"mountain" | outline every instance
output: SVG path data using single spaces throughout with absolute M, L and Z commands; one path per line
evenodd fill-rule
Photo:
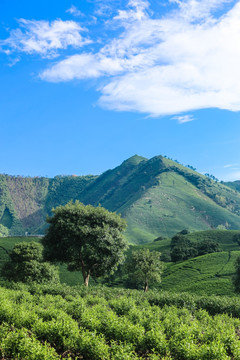
M 168 237 L 185 228 L 192 230 L 204 230 L 217 228 L 240 229 L 240 194 L 237 182 L 231 183 L 219 183 L 193 170 L 163 156 L 156 156 L 150 159 L 136 155 L 124 161 L 121 165 L 98 176 L 57 176 L 53 179 L 43 178 L 28 178 L 0 175 L 0 223 L 10 229 L 10 234 L 19 234 L 27 231 L 32 234 L 43 233 L 46 226 L 45 217 L 51 213 L 51 208 L 67 203 L 71 199 L 96 206 L 100 205 L 110 210 L 120 213 L 127 219 L 128 227 L 126 235 L 130 242 L 135 243 L 149 242 L 160 236 Z
M 236 189 L 235 190 L 240 192 L 240 180 L 236 180 L 238 181 L 229 182 L 225 182 L 225 186 L 226 185 L 232 188 L 232 189 Z

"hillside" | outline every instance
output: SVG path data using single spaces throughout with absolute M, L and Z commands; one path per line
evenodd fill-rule
M 94 180 L 95 176 L 81 176 L 77 177 L 73 176 L 57 176 L 52 179 L 42 177 L 38 178 L 24 177 L 16 176 L 0 175 L 0 223 L 9 229 L 10 229 L 10 234 L 17 235 L 21 235 L 27 232 L 34 234 L 42 234 L 46 225 L 46 216 L 51 213 L 51 209 L 56 206 L 65 204 L 71 199 L 75 200 L 87 184 Z
M 164 263 L 165 268 L 162 277 L 162 282 L 159 284 L 151 284 L 150 289 L 156 288 L 173 293 L 186 292 L 201 295 L 225 295 L 232 296 L 236 295 L 233 288 L 232 278 L 235 272 L 235 262 L 237 257 L 240 256 L 240 247 L 234 240 L 234 236 L 240 233 L 236 231 L 210 230 L 211 231 L 194 232 L 185 236 L 193 241 L 202 241 L 206 239 L 219 241 L 222 252 L 208 254 L 177 263 Z M 40 241 L 35 237 L 11 237 L 9 238 L 0 238 L 0 268 L 8 258 L 7 254 L 3 249 L 11 250 L 15 243 L 23 241 Z M 129 248 L 128 255 L 133 250 L 137 250 L 143 248 L 148 248 L 151 250 L 160 251 L 163 255 L 170 252 L 170 239 L 163 239 L 142 245 L 134 245 Z M 65 265 L 59 265 L 60 275 L 61 282 L 70 285 L 79 285 L 84 283 L 80 272 L 69 272 Z M 126 282 L 126 273 L 121 270 L 104 282 L 109 285 L 121 287 L 134 285 Z M 104 280 L 99 279 L 98 282 L 91 277 L 90 286 L 95 286 Z
M 148 242 L 160 235 L 170 237 L 183 228 L 188 228 L 192 230 L 203 230 L 216 228 L 220 225 L 230 229 L 240 229 L 240 194 L 221 183 L 216 182 L 196 172 L 162 156 L 157 156 L 149 160 L 140 159 L 133 165 L 132 157 L 114 170 L 110 170 L 97 178 L 91 185 L 84 190 L 81 196 L 82 202 L 98 205 L 98 203 L 112 211 L 116 211 L 122 214 L 128 221 L 127 237 L 131 242 L 140 243 Z
M 163 238 L 153 242 L 140 245 L 131 245 L 128 251 L 128 258 L 133 251 L 146 248 L 152 251 L 157 251 L 161 252 L 161 259 L 165 262 L 164 266 L 165 268 L 162 276 L 162 280 L 160 284 L 151 284 L 150 288 L 155 288 L 176 293 L 183 292 L 195 293 L 201 295 L 235 295 L 232 279 L 235 273 L 235 262 L 237 257 L 240 256 L 240 247 L 235 238 L 240 235 L 240 231 L 213 230 L 197 231 L 183 236 L 193 242 L 201 242 L 205 240 L 218 241 L 221 251 L 216 253 L 211 253 L 175 263 L 170 262 L 170 249 L 171 239 L 167 238 Z M 125 272 L 120 272 L 111 278 L 112 285 L 122 286 L 127 285 L 132 287 L 133 283 L 126 281 L 127 277 Z
M 240 192 L 240 180 L 236 180 L 238 181 L 229 182 L 225 182 L 226 185 L 239 192 Z
M 5 175 L 0 175 L 0 223 L 9 229 L 12 235 L 23 234 L 27 232 L 31 234 L 39 234 L 44 233 L 46 216 L 51 213 L 52 208 L 66 203 L 72 199 L 97 206 L 100 204 L 110 210 L 120 213 L 127 219 L 128 227 L 126 234 L 129 241 L 133 243 L 141 243 L 150 242 L 160 235 L 170 237 L 184 228 L 191 230 L 199 230 L 214 229 L 218 226 L 233 230 L 240 229 L 240 193 L 237 189 L 237 182 L 224 184 L 212 180 L 178 163 L 161 156 L 157 156 L 149 159 L 136 155 L 124 161 L 121 165 L 98 176 L 57 176 L 53 179 L 43 178 L 17 177 Z

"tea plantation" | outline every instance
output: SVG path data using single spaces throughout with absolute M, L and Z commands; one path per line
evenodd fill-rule
M 232 280 L 235 271 L 234 264 L 240 253 L 238 244 L 232 240 L 233 232 L 222 231 L 220 233 L 222 251 L 197 257 L 177 263 L 166 263 L 161 284 L 151 284 L 150 291 L 124 289 L 124 276 L 117 275 L 111 280 L 101 279 L 97 282 L 92 279 L 89 288 L 83 287 L 80 272 L 69 273 L 63 265 L 59 265 L 61 284 L 31 284 L 11 283 L 0 280 L 0 358 L 5 360 L 12 359 L 41 359 L 122 360 L 142 359 L 149 360 L 193 360 L 197 359 L 210 360 L 240 359 L 240 298 L 234 291 Z M 0 238 L 0 266 L 8 259 L 7 251 L 11 250 L 16 242 L 39 240 L 31 237 Z M 170 247 L 170 239 L 162 239 L 146 245 L 134 246 L 133 249 L 146 248 L 157 250 L 168 251 Z M 188 234 L 195 241 L 211 235 L 216 236 L 216 232 Z M 100 284 L 104 281 L 108 287 Z
M 16 284 L 14 289 L 1 288 L 0 295 L 0 355 L 2 359 L 86 359 L 90 360 L 111 359 L 127 360 L 134 359 L 214 359 L 218 360 L 233 359 L 240 359 L 240 304 L 238 299 L 223 297 L 202 297 L 185 294 L 173 294 L 149 291 L 145 294 L 135 290 L 111 289 L 102 287 L 88 288 L 78 287 L 33 285 L 29 286 Z

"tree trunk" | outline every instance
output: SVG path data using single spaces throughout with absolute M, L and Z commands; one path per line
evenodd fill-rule
M 147 292 L 149 287 L 148 285 L 148 281 L 145 281 L 144 290 L 144 292 Z
M 88 286 L 90 276 L 90 272 L 88 272 L 88 273 L 84 278 L 84 284 L 87 288 Z

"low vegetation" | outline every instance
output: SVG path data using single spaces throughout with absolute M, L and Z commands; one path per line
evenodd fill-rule
M 64 286 L 43 286 L 34 284 L 30 286 L 16 285 L 14 290 L 1 288 L 0 297 L 1 306 L 0 311 L 0 350 L 1 358 L 24 359 L 83 359 L 90 360 L 117 359 L 121 360 L 140 359 L 150 360 L 165 359 L 208 359 L 215 360 L 240 359 L 240 344 L 239 337 L 240 321 L 238 317 L 240 313 L 240 307 L 237 299 L 196 297 L 185 294 L 173 295 L 166 293 L 158 293 L 150 291 L 146 294 L 122 289 L 92 288 L 71 288 Z

